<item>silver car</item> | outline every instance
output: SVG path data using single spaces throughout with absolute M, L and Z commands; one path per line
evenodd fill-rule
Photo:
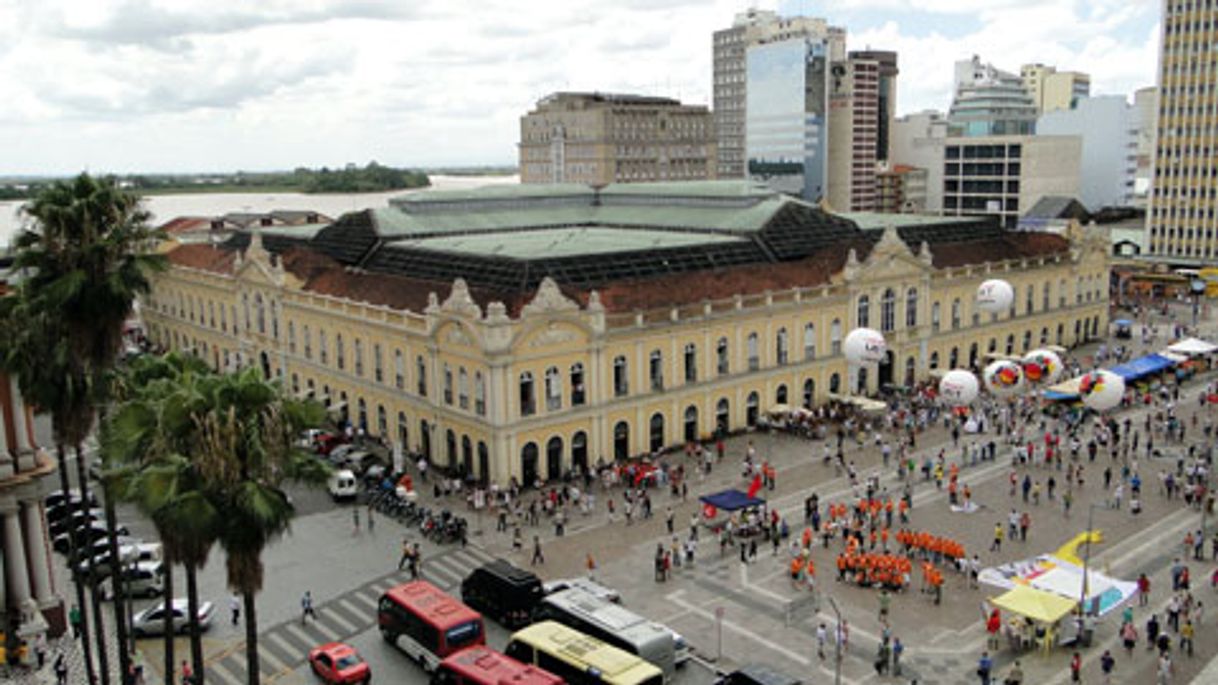
M 165 606 L 162 602 L 140 612 L 134 616 L 132 624 L 133 633 L 138 638 L 155 635 L 163 635 L 165 619 Z M 184 633 L 188 628 L 188 602 L 186 598 L 175 598 L 172 602 L 172 628 L 175 633 Z M 214 605 L 210 602 L 202 602 L 199 607 L 198 614 L 198 619 L 200 630 L 206 630 L 210 625 L 214 612 Z

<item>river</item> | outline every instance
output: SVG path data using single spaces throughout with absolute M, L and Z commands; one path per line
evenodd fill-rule
M 145 197 L 145 205 L 153 215 L 150 223 L 155 226 L 178 216 L 216 216 L 231 212 L 264 212 L 276 209 L 310 209 L 335 218 L 344 213 L 365 208 L 385 206 L 390 198 L 418 190 L 350 194 L 252 193 L 202 193 L 153 195 Z M 519 183 L 519 176 L 463 176 L 431 175 L 431 188 L 419 190 L 444 190 L 476 188 L 480 186 Z M 0 245 L 6 246 L 23 222 L 17 212 L 25 201 L 0 201 Z

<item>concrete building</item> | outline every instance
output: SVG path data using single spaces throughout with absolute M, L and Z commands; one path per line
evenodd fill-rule
M 193 242 L 223 242 L 236 233 L 249 231 L 256 227 L 264 229 L 269 228 L 292 227 L 296 229 L 319 228 L 332 222 L 332 218 L 316 211 L 308 210 L 273 210 L 265 213 L 232 212 L 219 216 L 182 216 L 176 217 L 162 224 L 157 228 L 169 238 L 182 243 Z
M 881 164 L 876 173 L 877 195 L 875 211 L 883 213 L 910 213 L 921 214 L 927 212 L 928 181 L 929 175 L 928 170 L 899 164 L 895 165 Z
M 806 17 L 780 17 L 776 12 L 752 8 L 735 16 L 732 27 L 715 32 L 712 39 L 713 77 L 713 108 L 717 139 L 718 178 L 744 178 L 746 174 L 746 134 L 745 127 L 748 84 L 747 71 L 747 50 L 751 45 L 799 38 L 809 38 L 830 41 L 830 58 L 837 60 L 843 59 L 845 50 L 845 29 L 829 26 L 825 19 Z
M 1026 64 L 1021 67 L 1020 76 L 1025 90 L 1031 98 L 1039 114 L 1074 108 L 1077 102 L 1090 96 L 1090 76 L 1082 72 L 1070 71 L 1058 72 L 1055 67 L 1041 64 Z
M 1218 128 L 1218 108 L 1215 104 L 1214 85 L 1218 80 L 1218 64 L 1212 59 L 1210 46 L 1218 43 L 1218 3 L 1187 0 L 1163 0 L 1158 83 L 1159 100 L 1152 192 L 1147 220 L 1150 254 L 1173 262 L 1209 265 L 1218 254 L 1218 211 L 1214 179 L 1218 174 L 1218 155 L 1213 142 L 1214 133 Z
M 943 212 L 943 177 L 945 158 L 944 146 L 947 138 L 948 122 L 943 113 L 935 111 L 924 111 L 895 119 L 892 128 L 891 163 L 924 169 L 927 173 L 926 185 L 927 189 L 925 211 L 931 213 Z
M 1135 179 L 1134 206 L 1146 207 L 1150 191 L 1153 166 L 1158 103 L 1158 88 L 1153 86 L 1137 90 L 1134 94 L 1134 107 L 1138 126 L 1137 147 L 1137 170 Z
M 578 183 L 601 185 L 617 182 L 714 179 L 716 174 L 714 128 L 712 116 L 705 106 L 684 104 L 669 98 L 621 94 L 559 92 L 541 99 L 532 111 L 522 117 L 519 150 L 521 183 Z
M 1122 96 L 1099 96 L 1077 100 L 1074 109 L 1061 109 L 1044 114 L 1037 122 L 1038 135 L 1066 135 L 1079 137 L 1082 142 L 1079 199 L 1090 211 L 1105 207 L 1130 206 L 1134 200 L 1140 113 Z
M 858 57 L 853 52 L 847 60 L 831 65 L 829 105 L 827 132 L 829 139 L 827 197 L 831 207 L 846 211 L 873 211 L 876 207 L 876 166 L 879 161 L 880 95 L 880 64 L 876 59 Z
M 1000 70 L 990 64 L 982 63 L 977 55 L 968 60 L 962 60 L 955 63 L 954 97 L 948 116 L 950 135 L 961 137 L 1007 135 L 1029 135 L 1034 133 L 1038 109 L 1024 87 L 1022 79 L 1017 75 Z
M 0 372 L 0 632 L 15 645 L 19 639 L 32 644 L 39 633 L 47 633 L 52 637 L 61 635 L 67 626 L 63 599 L 59 595 L 51 565 L 51 551 L 44 505 L 45 496 L 57 487 L 55 460 L 37 446 L 34 436 L 32 411 L 22 398 L 15 380 Z M 8 291 L 0 281 L 0 297 Z M 7 646 L 0 640 L 0 652 Z
M 943 191 L 944 215 L 996 216 L 1004 227 L 1015 228 L 1020 217 L 1045 195 L 1075 197 L 1079 195 L 1082 142 L 1078 136 L 993 136 L 989 137 L 956 137 L 945 140 L 944 186 Z
M 214 366 L 254 364 L 296 392 L 327 403 L 331 411 L 452 473 L 505 484 L 557 480 L 569 471 L 748 429 L 775 404 L 815 406 L 854 389 L 873 394 L 884 382 L 908 385 L 929 379 L 934 370 L 980 365 L 986 352 L 1018 353 L 1043 344 L 1075 345 L 1107 329 L 1109 243 L 1080 227 L 1064 236 L 1004 231 L 991 219 L 865 214 L 834 215 L 758 184 L 739 181 L 642 184 L 502 186 L 471 191 L 427 191 L 395 199 L 390 206 L 348 214 L 307 241 L 270 248 L 257 232 L 246 246 L 181 245 L 168 253 L 169 269 L 157 275 L 141 311 L 151 338 L 167 348 L 193 351 Z M 859 325 L 884 331 L 890 353 L 871 368 L 848 364 L 841 351 L 844 335 Z M 977 286 L 1000 273 L 1020 294 L 1011 310 L 990 317 L 974 307 Z

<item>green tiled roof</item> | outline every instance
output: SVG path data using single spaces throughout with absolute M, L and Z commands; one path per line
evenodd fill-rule
M 393 246 L 516 259 L 552 258 L 674 248 L 703 244 L 741 242 L 745 239 L 728 235 L 633 229 L 628 230 L 585 226 L 559 229 L 479 233 L 396 241 Z
M 896 214 L 873 212 L 842 212 L 837 214 L 854 222 L 863 230 L 882 228 L 893 226 L 899 228 L 906 226 L 917 226 L 933 224 L 966 223 L 978 221 L 976 217 L 963 216 L 944 216 L 925 214 Z

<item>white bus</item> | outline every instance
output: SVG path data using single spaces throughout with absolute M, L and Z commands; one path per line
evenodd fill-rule
M 660 668 L 666 682 L 673 677 L 678 660 L 677 642 L 672 631 L 646 619 L 618 605 L 579 588 L 572 588 L 545 596 L 533 614 L 536 621 L 553 620 L 626 651 Z M 687 648 L 681 656 L 688 658 Z

